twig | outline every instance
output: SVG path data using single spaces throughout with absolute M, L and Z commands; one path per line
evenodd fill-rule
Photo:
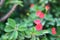
M 17 4 L 14 4 L 12 8 L 5 16 L 0 19 L 0 22 L 5 21 L 13 12 L 16 8 Z
M 2 6 L 2 4 L 3 4 L 5 0 L 0 0 L 0 6 Z

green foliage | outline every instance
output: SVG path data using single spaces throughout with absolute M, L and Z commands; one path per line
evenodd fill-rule
M 5 1 L 1 7 L 0 8 L 0 16 L 1 18 L 11 10 L 14 4 L 17 4 L 17 6 L 13 13 L 14 14 L 9 15 L 11 16 L 5 20 L 6 21 L 0 22 L 0 40 L 60 40 L 60 30 L 59 32 L 60 28 L 60 2 L 59 4 L 60 0 L 5 0 Z M 43 29 L 39 31 L 35 29 L 37 28 L 35 26 L 37 25 L 34 23 L 34 19 L 35 20 L 38 19 L 40 20 L 43 27 Z M 36 14 L 36 13 L 39 9 L 41 11 L 45 14 L 44 18 L 39 18 Z M 56 28 L 56 35 L 53 35 L 52 32 L 51 28 L 54 27 Z M 51 5 L 49 7 L 51 8 L 48 10 L 47 11 L 45 7 L 47 6 L 46 5 Z M 31 5 L 32 3 L 33 5 L 32 6 L 34 7 L 31 7 Z

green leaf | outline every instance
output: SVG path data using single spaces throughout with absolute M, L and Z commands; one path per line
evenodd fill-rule
M 42 11 L 45 9 L 40 5 L 38 9 Z
M 48 3 L 48 0 L 40 0 L 39 2 L 40 4 L 44 4 Z
M 49 21 L 53 21 L 54 20 L 51 14 L 46 14 L 45 17 L 45 19 Z
M 0 40 L 2 40 L 2 38 L 0 38 Z
M 16 27 L 16 23 L 15 20 L 14 20 L 10 18 L 8 20 L 8 25 L 12 27 L 12 28 Z
M 16 0 L 17 1 L 13 0 L 8 2 L 5 4 L 10 4 L 8 3 L 12 4 L 16 4 L 22 6 L 23 6 L 22 3 L 24 2 L 20 1 Z
M 49 40 L 56 40 L 56 37 L 49 35 L 48 38 L 49 36 Z
M 12 32 L 13 30 L 14 29 L 9 26 L 6 26 L 4 30 L 6 32 Z
M 45 25 L 46 21 L 42 20 L 44 21 L 41 22 L 43 26 Z
M 3 30 L 4 28 L 4 24 L 2 23 L 0 23 L 0 30 Z
M 21 31 L 26 31 L 27 29 L 27 27 L 20 26 L 19 28 L 18 26 L 18 30 Z
M 60 19 L 56 19 L 57 25 L 58 26 L 60 26 Z
M 14 31 L 13 36 L 14 34 L 14 39 L 16 39 L 18 35 L 18 31 Z
M 29 29 L 28 31 L 25 31 L 26 35 L 27 36 L 31 36 L 31 32 L 32 33 Z
M 18 35 L 19 39 L 23 40 L 25 37 L 25 32 L 19 32 L 19 37 Z
M 58 30 L 60 30 L 60 26 L 58 26 L 57 29 L 57 35 L 60 35 L 60 31 Z
M 35 34 L 37 36 L 42 35 L 46 35 L 44 34 L 50 33 L 49 30 L 42 30 L 40 31 L 36 31 Z
M 12 39 L 10 40 L 15 39 L 16 39 L 18 35 L 18 31 L 15 31 L 11 33 L 9 37 L 9 39 Z
M 51 30 L 42 30 L 38 31 L 34 28 L 36 27 L 33 27 L 31 28 L 27 31 L 26 32 L 27 35 L 36 35 L 37 36 L 44 35 L 51 32 L 49 31 Z M 29 33 L 30 34 L 28 34 L 28 33 Z
M 18 1 L 13 0 L 15 1 L 10 1 L 10 3 L 14 3 L 15 5 L 15 3 L 19 4 L 20 2 L 20 4 L 24 2 L 20 1 L 16 0 Z
M 6 35 L 2 35 L 1 39 L 3 40 L 7 40 L 8 38 L 9 37 L 5 34 Z
M 47 25 L 55 25 L 55 22 L 48 22 Z
M 40 38 L 38 37 L 35 39 L 40 40 Z
M 24 37 L 23 36 L 19 36 L 18 40 L 24 40 Z
M 56 38 L 56 40 L 60 40 L 60 38 Z
M 25 37 L 27 38 L 31 38 L 31 35 L 26 35 Z
M 46 36 L 45 36 L 40 40 L 48 40 Z
M 31 40 L 36 40 L 36 37 L 34 36 L 32 36 Z

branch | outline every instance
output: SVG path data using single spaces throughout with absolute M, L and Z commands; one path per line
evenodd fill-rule
M 17 4 L 14 4 L 12 8 L 5 16 L 0 19 L 0 22 L 5 21 L 13 12 L 16 8 Z
M 0 6 L 2 6 L 2 4 L 3 4 L 5 0 L 0 0 Z

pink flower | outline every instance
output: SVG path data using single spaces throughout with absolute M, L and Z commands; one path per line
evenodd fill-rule
M 56 34 L 56 28 L 54 27 L 50 30 L 52 30 L 52 34 Z
M 51 8 L 50 7 L 49 5 L 46 5 L 45 8 L 47 11 Z
M 36 13 L 37 16 L 41 18 L 44 18 L 44 13 L 42 11 L 38 10 Z
M 44 13 L 41 13 L 39 17 L 42 18 L 44 18 L 45 14 L 44 16 Z
M 42 22 L 38 19 L 33 21 L 35 22 L 34 23 L 37 25 L 41 23 Z
M 34 4 L 32 4 L 31 3 L 30 8 L 33 8 L 34 6 Z
M 43 28 L 42 24 L 38 24 L 37 26 L 36 24 L 36 30 L 39 31 L 43 29 Z
M 37 16 L 40 16 L 41 12 L 42 13 L 39 9 L 36 13 Z

